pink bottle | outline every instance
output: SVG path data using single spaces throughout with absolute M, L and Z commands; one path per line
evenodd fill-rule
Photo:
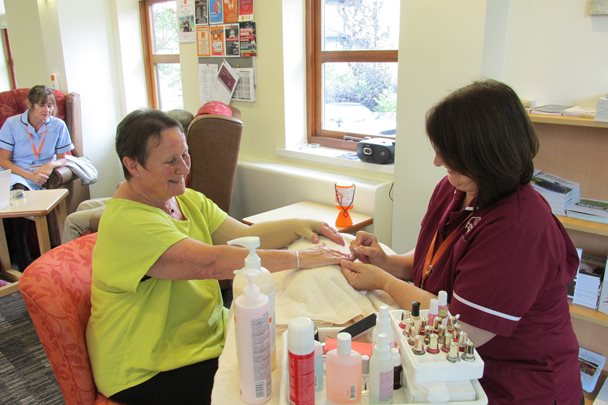
M 335 404 L 355 404 L 361 402 L 362 361 L 361 355 L 357 352 L 351 349 L 351 337 L 349 333 L 342 332 L 337 335 L 337 348 L 328 352 L 326 359 L 326 391 L 328 403 Z

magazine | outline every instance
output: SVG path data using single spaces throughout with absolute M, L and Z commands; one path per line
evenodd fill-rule
M 583 388 L 586 392 L 592 392 L 594 389 L 605 363 L 606 357 L 581 347 L 579 349 L 579 363 L 581 374 L 581 380 Z
M 595 199 L 591 199 L 585 198 L 586 199 L 581 199 L 570 207 L 568 211 L 575 211 L 581 213 L 602 217 L 608 219 L 608 201 L 599 200 Z

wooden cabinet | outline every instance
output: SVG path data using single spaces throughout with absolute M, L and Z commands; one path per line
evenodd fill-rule
M 552 116 L 545 116 L 530 114 L 540 140 L 540 150 L 534 161 L 537 168 L 579 183 L 581 187 L 581 197 L 608 200 L 608 123 L 601 123 L 587 118 Z M 608 315 L 595 310 L 572 304 L 571 308 L 572 323 L 580 345 L 608 357 Z M 570 235 L 575 245 L 592 254 L 604 257 L 608 256 L 608 225 L 599 223 L 564 217 L 558 217 Z M 606 376 L 606 367 L 602 378 L 598 384 L 594 394 L 586 396 L 586 403 L 590 404 Z

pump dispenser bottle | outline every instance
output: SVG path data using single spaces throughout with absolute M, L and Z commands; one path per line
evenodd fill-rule
M 343 332 L 337 334 L 337 348 L 328 352 L 326 358 L 326 390 L 328 403 L 333 404 L 355 404 L 360 403 L 361 399 L 362 365 L 362 359 L 359 353 L 351 349 L 351 337 L 349 333 Z
M 237 245 L 249 249 L 249 253 L 244 262 L 244 268 L 235 271 L 235 276 L 233 282 L 233 297 L 240 296 L 247 283 L 247 280 L 244 274 L 245 269 L 254 269 L 259 271 L 259 274 L 255 281 L 261 292 L 268 297 L 269 303 L 270 325 L 270 349 L 272 370 L 275 369 L 277 360 L 276 353 L 275 314 L 275 288 L 272 274 L 265 268 L 261 266 L 261 261 L 255 250 L 260 246 L 260 239 L 255 235 L 250 237 L 243 237 L 228 241 L 228 245 Z
M 383 333 L 387 336 L 386 343 L 389 349 L 394 347 L 394 333 L 389 313 L 388 307 L 384 305 L 380 306 L 375 327 L 374 327 L 372 335 L 372 343 L 373 345 L 377 344 L 379 334 Z
M 243 291 L 243 294 L 235 298 L 234 312 L 236 331 L 237 355 L 239 367 L 241 400 L 248 404 L 262 404 L 270 399 L 272 391 L 270 353 L 270 345 L 269 312 L 268 299 L 255 284 L 254 280 L 258 272 L 252 269 L 246 269 L 248 284 Z
M 378 342 L 374 345 L 373 352 L 370 362 L 369 387 L 369 392 L 370 404 L 393 404 L 394 364 L 392 356 L 387 342 L 389 337 L 382 332 L 378 337 Z

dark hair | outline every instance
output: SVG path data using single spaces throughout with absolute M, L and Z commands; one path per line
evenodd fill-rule
M 530 120 L 516 93 L 506 84 L 492 80 L 484 80 L 475 82 L 453 92 L 426 113 L 426 132 L 436 152 L 450 168 L 472 179 L 478 185 L 476 208 L 483 208 L 516 191 L 519 185 L 529 183 L 534 172 L 533 159 L 539 148 L 538 139 Z
M 145 167 L 149 151 L 148 146 L 149 140 L 153 140 L 156 144 L 160 143 L 161 132 L 166 129 L 177 127 L 183 131 L 181 124 L 176 120 L 172 118 L 162 111 L 146 109 L 140 109 L 130 113 L 118 124 L 116 132 L 116 151 L 123 167 L 124 176 L 127 180 L 132 176 L 122 161 L 124 157 L 130 157 Z
M 166 112 L 168 116 L 178 121 L 181 125 L 183 133 L 186 133 L 189 126 L 194 117 L 192 113 L 186 110 L 182 109 L 173 109 Z
M 32 107 L 37 104 L 44 104 L 50 100 L 54 106 L 55 104 L 55 98 L 53 90 L 43 85 L 35 85 L 29 90 L 27 98 L 30 103 Z

